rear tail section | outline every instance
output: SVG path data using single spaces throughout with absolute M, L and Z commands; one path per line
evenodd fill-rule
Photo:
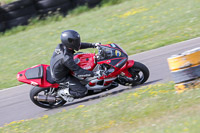
M 49 83 L 47 80 L 47 67 L 49 67 L 49 65 L 41 64 L 37 65 L 32 67 L 19 72 L 18 71 L 17 77 L 18 81 L 28 84 L 35 86 L 44 87 L 58 87 L 58 84 L 54 83 L 56 84 Z
M 18 81 L 25 83 L 30 84 L 34 86 L 37 86 L 42 84 L 42 79 L 44 75 L 44 69 L 42 64 L 38 65 L 32 67 L 19 72 L 18 71 L 17 77 Z

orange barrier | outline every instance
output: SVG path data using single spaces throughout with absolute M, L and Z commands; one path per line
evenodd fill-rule
M 172 55 L 172 56 L 168 58 L 169 69 L 171 70 L 172 77 L 175 83 L 175 88 L 177 92 L 181 92 L 187 89 L 195 88 L 199 88 L 200 86 L 200 47 L 194 49 L 186 51 L 180 54 L 176 55 Z

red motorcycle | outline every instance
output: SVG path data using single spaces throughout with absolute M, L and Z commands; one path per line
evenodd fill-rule
M 142 84 L 149 78 L 149 71 L 147 67 L 143 64 L 132 60 L 128 60 L 128 56 L 126 52 L 118 45 L 113 43 L 114 44 L 101 45 L 97 46 L 98 52 L 97 54 L 93 53 L 78 53 L 74 55 L 74 62 L 82 68 L 91 71 L 97 71 L 101 72 L 101 75 L 97 77 L 87 77 L 79 78 L 82 84 L 86 86 L 88 90 L 88 95 L 92 95 L 98 92 L 104 91 L 115 87 L 119 84 L 126 86 L 133 86 L 137 85 Z M 30 92 L 30 97 L 33 103 L 41 107 L 46 108 L 55 108 L 64 105 L 66 102 L 65 97 L 66 96 L 59 92 L 63 91 L 64 87 L 55 82 L 52 78 L 50 72 L 50 65 L 40 64 L 24 70 L 18 73 L 17 76 L 18 81 L 33 85 L 34 86 Z

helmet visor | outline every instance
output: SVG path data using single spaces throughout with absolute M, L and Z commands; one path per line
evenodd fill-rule
M 81 46 L 80 41 L 80 37 L 79 39 L 75 39 L 74 42 L 74 50 L 78 51 L 79 50 Z

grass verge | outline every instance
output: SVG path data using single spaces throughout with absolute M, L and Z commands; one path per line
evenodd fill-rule
M 60 43 L 60 35 L 63 30 L 70 29 L 76 30 L 81 34 L 82 42 L 102 42 L 102 44 L 114 42 L 122 46 L 126 50 L 129 55 L 156 48 L 200 36 L 200 24 L 199 26 L 200 18 L 200 8 L 198 5 L 200 4 L 200 0 L 176 0 L 178 1 L 170 0 L 165 1 L 149 0 L 138 1 L 134 0 L 129 0 L 116 5 L 93 9 L 76 16 L 70 15 L 58 21 L 49 21 L 45 24 L 34 24 L 29 26 L 29 28 L 12 35 L 0 35 L 0 89 L 11 87 L 21 84 L 16 79 L 16 73 L 28 67 L 38 64 L 49 64 L 53 52 L 57 44 Z
M 106 98 L 101 102 L 95 105 L 85 106 L 80 104 L 77 108 L 69 110 L 64 110 L 57 114 L 51 116 L 45 115 L 41 118 L 30 120 L 22 120 L 17 122 L 15 121 L 4 126 L 5 127 L 0 128 L 0 132 L 10 132 L 8 133 L 17 132 L 30 132 L 28 133 L 37 132 L 41 132 L 45 133 L 50 132 L 57 132 L 62 133 L 66 132 L 77 133 L 95 133 L 100 132 L 113 133 L 133 133 L 131 132 L 138 133 L 145 132 L 149 133 L 172 132 L 181 133 L 185 132 L 196 133 L 200 131 L 199 127 L 200 123 L 200 117 L 199 113 L 200 105 L 200 90 L 198 89 L 193 90 L 189 90 L 185 92 L 180 94 L 176 94 L 173 87 L 175 85 L 172 83 L 165 84 L 158 84 L 140 88 L 135 90 L 135 91 L 123 93 L 116 96 Z
M 17 0 L 1 0 L 0 3 L 5 4 L 7 4 L 15 1 Z

